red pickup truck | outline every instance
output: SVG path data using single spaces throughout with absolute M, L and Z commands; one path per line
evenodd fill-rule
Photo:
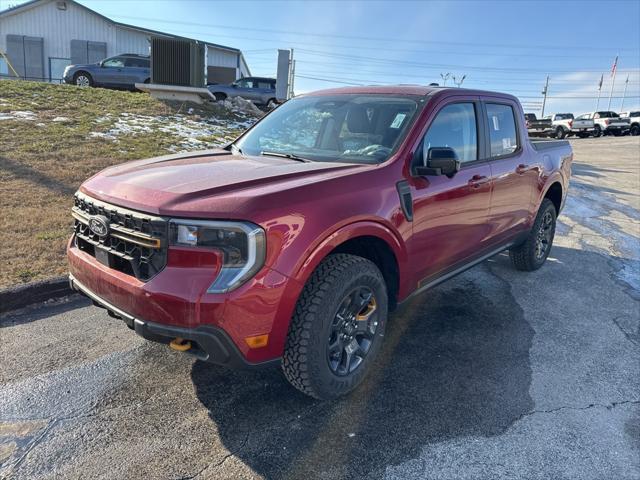
M 387 328 L 388 312 L 414 294 L 421 292 L 508 248 L 516 269 L 530 271 L 542 266 L 550 252 L 557 216 L 565 203 L 573 154 L 567 141 L 529 141 L 520 103 L 510 95 L 454 88 L 395 86 L 334 89 L 299 96 L 274 110 L 226 148 L 136 161 L 108 168 L 84 182 L 74 198 L 75 231 L 68 246 L 71 285 L 147 339 L 163 342 L 209 362 L 234 367 L 257 367 L 280 362 L 288 380 L 301 391 L 317 398 L 335 398 L 354 389 L 374 364 Z

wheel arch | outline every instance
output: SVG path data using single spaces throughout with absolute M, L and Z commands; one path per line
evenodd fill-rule
M 346 225 L 329 235 L 307 254 L 296 270 L 293 276 L 303 288 L 307 281 L 321 262 L 328 256 L 335 253 L 346 253 L 360 256 L 373 262 L 381 271 L 388 289 L 390 306 L 395 305 L 398 299 L 406 290 L 404 283 L 407 278 L 407 254 L 404 243 L 399 236 L 386 226 L 373 221 L 364 221 Z
M 539 204 L 542 204 L 543 199 L 548 198 L 554 204 L 556 211 L 556 215 L 559 215 L 560 211 L 562 207 L 564 192 L 564 188 L 560 180 L 556 178 L 553 181 L 549 182 L 549 185 L 540 199 Z

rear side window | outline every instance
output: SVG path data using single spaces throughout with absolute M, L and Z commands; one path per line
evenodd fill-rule
M 150 66 L 150 61 L 149 59 L 141 58 L 130 57 L 125 59 L 125 65 L 128 67 L 149 68 Z
M 487 103 L 486 106 L 488 124 L 490 135 L 491 157 L 498 157 L 511 154 L 517 150 L 519 146 L 518 143 L 515 116 L 513 108 L 509 105 Z
M 470 162 L 478 159 L 477 125 L 476 121 L 475 108 L 473 103 L 454 103 L 446 106 L 440 110 L 432 122 L 425 136 L 423 146 L 423 152 L 426 159 L 429 148 L 446 147 L 452 148 L 456 153 L 460 162 Z

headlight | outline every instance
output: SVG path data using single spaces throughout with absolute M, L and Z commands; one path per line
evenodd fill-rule
M 221 251 L 223 258 L 222 267 L 216 279 L 207 291 L 211 293 L 225 293 L 239 287 L 259 271 L 264 264 L 266 247 L 264 230 L 258 226 L 247 222 L 205 221 L 173 219 L 170 223 L 170 245 L 212 248 Z

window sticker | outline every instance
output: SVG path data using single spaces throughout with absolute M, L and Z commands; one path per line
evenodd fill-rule
M 499 131 L 500 129 L 498 116 L 497 115 L 493 115 L 492 118 L 493 127 L 494 131 Z
M 512 149 L 511 142 L 511 138 L 509 137 L 502 139 L 503 149 L 503 151 L 509 151 L 509 153 Z
M 406 113 L 398 113 L 395 117 L 393 121 L 390 126 L 390 128 L 396 129 L 400 128 L 403 122 L 406 117 Z

